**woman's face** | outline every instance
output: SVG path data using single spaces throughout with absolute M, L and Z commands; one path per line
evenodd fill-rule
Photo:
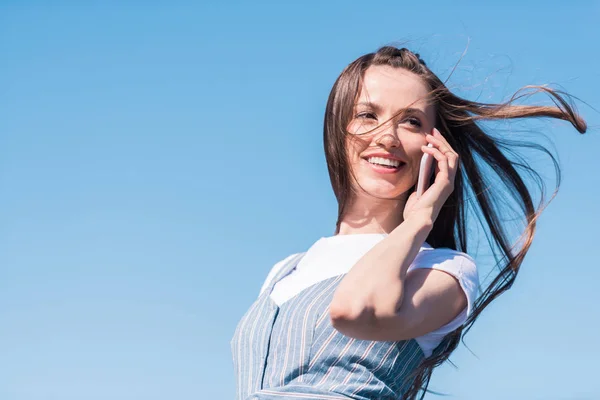
M 409 189 L 416 184 L 422 155 L 421 146 L 427 144 L 425 136 L 432 131 L 435 121 L 435 107 L 428 103 L 429 91 L 419 76 L 407 70 L 385 66 L 371 66 L 366 70 L 359 96 L 354 109 L 353 118 L 348 126 L 347 150 L 349 165 L 353 173 L 358 196 L 366 194 L 379 198 L 394 199 L 402 199 Z

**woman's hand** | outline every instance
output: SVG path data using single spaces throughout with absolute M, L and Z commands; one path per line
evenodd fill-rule
M 428 134 L 425 139 L 434 146 L 432 147 L 422 146 L 423 152 L 430 154 L 435 158 L 436 162 L 434 183 L 423 193 L 421 197 L 417 197 L 416 191 L 409 197 L 405 206 L 403 214 L 405 220 L 417 217 L 426 219 L 433 224 L 439 213 L 443 205 L 454 189 L 454 182 L 458 166 L 458 155 L 451 147 L 446 140 L 435 127 L 432 135 Z

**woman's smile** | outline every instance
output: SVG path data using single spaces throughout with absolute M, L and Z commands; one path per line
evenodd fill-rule
M 400 160 L 381 155 L 373 155 L 373 156 L 362 157 L 362 162 L 366 163 L 374 172 L 384 174 L 393 174 L 402 171 L 406 163 Z

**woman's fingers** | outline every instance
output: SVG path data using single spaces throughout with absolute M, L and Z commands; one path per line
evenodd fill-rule
M 434 128 L 433 135 L 427 135 L 426 140 L 435 147 L 422 146 L 423 153 L 431 154 L 436 159 L 439 172 L 436 176 L 436 181 L 445 186 L 449 187 L 451 191 L 453 190 L 455 177 L 458 163 L 458 155 L 452 148 L 438 130 Z
M 436 175 L 435 181 L 439 181 L 441 183 L 451 183 L 450 179 L 448 157 L 438 149 L 434 147 L 422 146 L 422 151 L 431 155 L 436 159 L 437 165 L 439 171 Z
M 458 162 L 458 155 L 452 148 L 447 141 L 435 127 L 433 130 L 433 135 L 427 135 L 427 140 L 439 149 L 447 158 L 450 169 L 454 170 Z

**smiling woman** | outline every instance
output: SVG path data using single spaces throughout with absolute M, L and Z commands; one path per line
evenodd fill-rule
M 387 46 L 351 63 L 335 81 L 325 112 L 324 141 L 328 170 L 338 203 L 338 216 L 334 236 L 319 239 L 306 251 L 290 256 L 275 265 L 267 277 L 257 300 L 239 322 L 232 341 L 238 399 L 413 399 L 424 396 L 433 368 L 448 359 L 463 334 L 492 300 L 510 288 L 533 239 L 539 210 L 534 207 L 530 192 L 514 165 L 502 152 L 517 144 L 491 137 L 479 127 L 478 120 L 535 117 L 551 117 L 569 121 L 582 134 L 587 126 L 567 101 L 568 95 L 543 87 L 533 88 L 529 93 L 546 92 L 558 106 L 537 106 L 477 103 L 455 96 L 414 52 Z M 500 271 L 490 285 L 480 291 L 477 267 L 467 250 L 466 208 L 473 207 L 489 230 L 494 244 L 501 250 Z M 523 245 L 516 249 L 508 239 L 493 198 L 510 194 L 521 207 L 526 225 Z M 419 196 L 415 190 L 423 156 L 434 157 L 436 166 L 428 188 Z M 490 165 L 505 187 L 488 187 L 489 178 L 481 171 Z M 466 193 L 474 193 L 475 198 L 467 202 Z
M 383 65 L 374 65 L 366 70 L 353 117 L 347 130 L 352 136 L 348 136 L 347 152 L 350 169 L 353 173 L 355 183 L 366 193 L 384 199 L 400 199 L 414 184 L 418 176 L 420 160 L 423 154 L 421 147 L 427 144 L 426 136 L 435 127 L 436 117 L 434 105 L 429 101 L 429 90 L 423 81 L 415 74 L 406 70 Z M 401 221 L 390 221 L 394 226 Z M 395 217 L 402 218 L 401 212 Z

